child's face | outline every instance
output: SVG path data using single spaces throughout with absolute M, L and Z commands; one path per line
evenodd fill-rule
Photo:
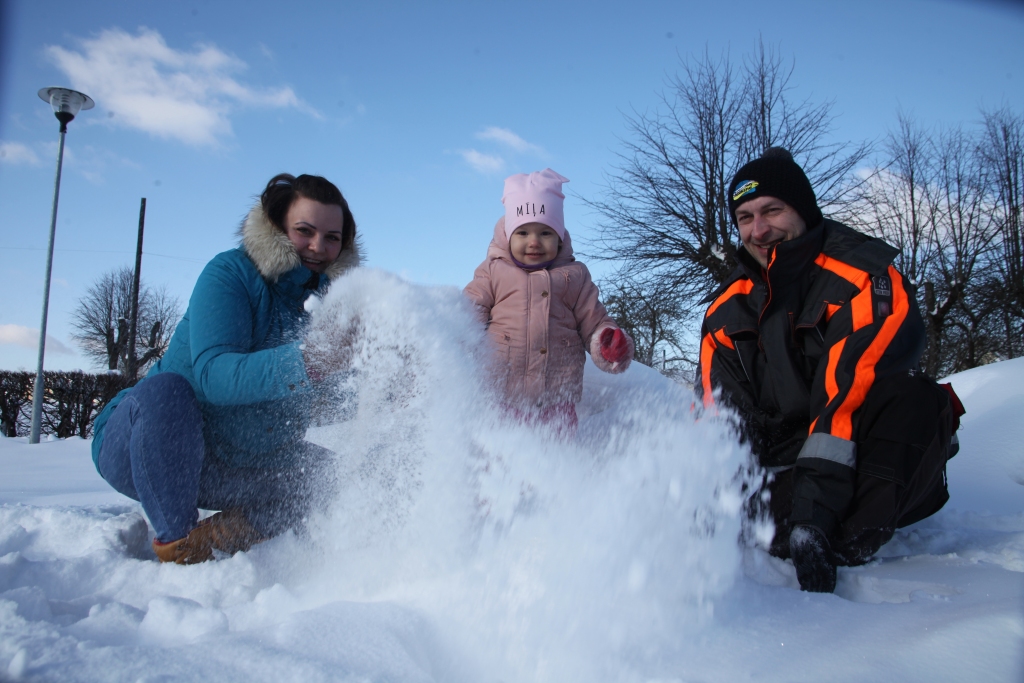
M 557 233 L 547 225 L 535 222 L 522 225 L 516 228 L 510 238 L 509 248 L 514 258 L 525 265 L 534 265 L 551 261 L 557 256 L 561 242 Z

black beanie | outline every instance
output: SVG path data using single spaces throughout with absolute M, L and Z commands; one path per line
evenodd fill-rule
M 764 152 L 761 157 L 745 164 L 735 175 L 729 187 L 728 195 L 730 215 L 735 225 L 735 210 L 746 201 L 765 196 L 778 198 L 794 208 L 805 222 L 807 229 L 813 229 L 823 218 L 810 183 L 800 166 L 796 164 L 790 152 L 782 147 L 771 147 Z

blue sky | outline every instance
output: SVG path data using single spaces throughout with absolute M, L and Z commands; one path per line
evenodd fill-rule
M 279 172 L 323 174 L 340 186 L 353 207 L 370 266 L 398 272 L 414 282 L 463 286 L 486 252 L 506 175 L 551 167 L 569 178 L 566 223 L 575 237 L 586 236 L 595 220 L 572 194 L 596 198 L 626 134 L 623 113 L 652 109 L 681 60 L 705 50 L 740 60 L 761 38 L 795 61 L 794 96 L 835 101 L 837 140 L 879 139 L 904 110 L 928 126 L 976 122 L 980 106 L 1006 105 L 1024 111 L 1024 9 L 1016 3 L 927 0 L 845 3 L 801 2 L 372 2 L 65 2 L 8 0 L 0 88 L 0 276 L 5 291 L 0 316 L 0 369 L 34 369 L 58 128 L 50 109 L 34 93 L 43 86 L 61 85 L 85 91 L 98 103 L 70 124 L 59 210 L 51 296 L 47 369 L 90 368 L 70 340 L 70 311 L 91 283 L 106 270 L 133 263 L 140 197 L 148 199 L 143 277 L 150 285 L 165 286 L 185 303 L 206 260 L 235 244 L 235 228 L 268 178 Z

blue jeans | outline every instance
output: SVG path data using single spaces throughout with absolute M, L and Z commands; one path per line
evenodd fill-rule
M 270 537 L 296 526 L 314 506 L 325 508 L 335 491 L 331 451 L 305 441 L 295 443 L 285 468 L 246 468 L 228 467 L 209 454 L 204 441 L 202 416 L 199 404 L 189 382 L 178 374 L 167 372 L 145 378 L 117 406 L 106 425 L 98 463 L 99 473 L 115 490 L 140 502 L 155 530 L 158 542 L 169 542 L 185 537 L 198 523 L 198 508 L 214 510 L 240 508 L 259 533 Z

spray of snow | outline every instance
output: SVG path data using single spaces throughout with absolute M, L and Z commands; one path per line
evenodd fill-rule
M 610 378 L 590 386 L 577 438 L 564 441 L 549 431 L 523 425 L 504 414 L 488 380 L 488 344 L 468 305 L 456 289 L 416 287 L 385 273 L 362 270 L 337 282 L 316 312 L 310 341 L 339 338 L 355 325 L 358 329 L 353 373 L 339 380 L 337 395 L 352 397 L 346 420 L 318 431 L 316 439 L 339 454 L 340 492 L 329 514 L 317 526 L 311 548 L 319 568 L 309 583 L 318 594 L 336 599 L 386 599 L 414 605 L 448 624 L 457 641 L 505 680 L 556 680 L 619 677 L 608 669 L 623 651 L 640 652 L 701 625 L 738 572 L 743 450 L 719 420 L 695 420 L 692 393 L 635 368 L 626 378 Z
M 326 301 L 308 304 L 318 315 L 315 334 L 334 335 L 358 319 L 357 375 L 339 379 L 322 426 L 307 436 L 338 451 L 339 487 L 328 510 L 313 517 L 308 533 L 284 534 L 243 553 L 190 567 L 158 564 L 149 548 L 152 534 L 138 504 L 117 494 L 94 472 L 87 441 L 75 438 L 28 445 L 24 438 L 0 438 L 0 680 L 82 681 L 203 680 L 249 683 L 256 681 L 586 681 L 836 680 L 1024 680 L 1024 581 L 1024 492 L 1019 443 L 1024 442 L 1024 357 L 949 377 L 968 409 L 961 431 L 962 452 L 948 464 L 951 500 L 937 515 L 900 531 L 868 566 L 840 569 L 835 595 L 800 594 L 792 565 L 751 547 L 736 548 L 738 484 L 732 475 L 745 458 L 720 419 L 690 415 L 691 394 L 639 365 L 616 377 L 587 366 L 579 439 L 568 444 L 506 420 L 487 391 L 486 346 L 456 291 L 415 287 L 370 271 L 341 281 Z M 746 574 L 731 585 L 740 561 Z

